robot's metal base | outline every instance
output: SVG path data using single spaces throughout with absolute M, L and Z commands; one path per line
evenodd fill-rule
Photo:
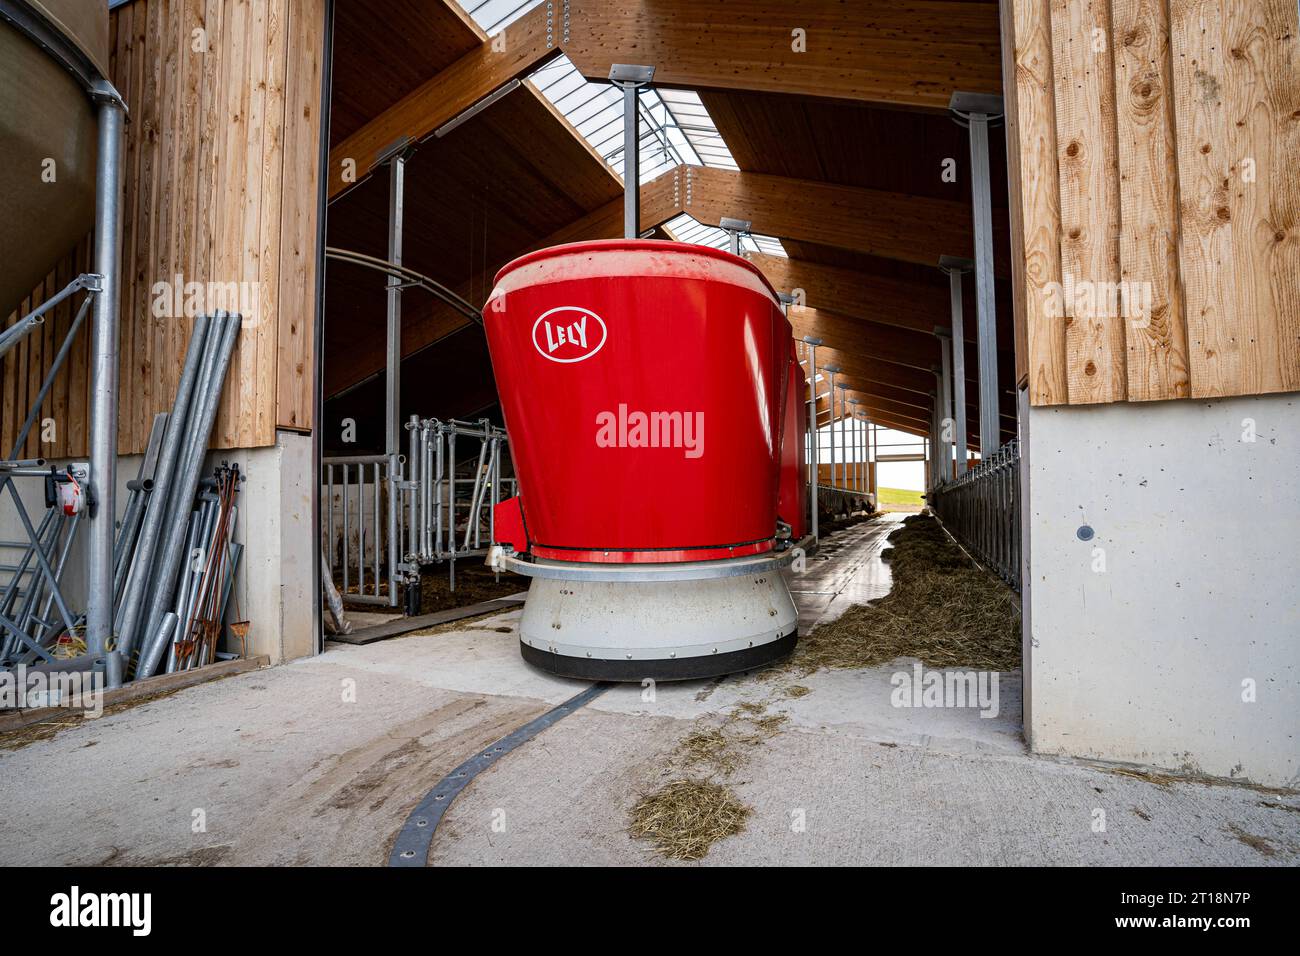
M 639 682 L 647 679 L 657 681 L 700 680 L 758 668 L 787 658 L 796 647 L 797 626 L 789 634 L 774 641 L 752 648 L 713 655 L 661 660 L 617 660 L 567 656 L 532 647 L 521 641 L 521 654 L 526 662 L 557 676 L 576 679 L 601 681 Z
M 521 651 L 526 661 L 557 675 L 582 679 L 627 681 L 700 679 L 755 668 L 788 656 L 796 646 L 798 624 L 797 611 L 776 559 L 755 571 L 750 563 L 743 574 L 720 575 L 724 562 L 710 562 L 705 577 L 694 579 L 645 580 L 647 568 L 629 572 L 636 580 L 608 579 L 618 572 L 601 572 L 603 579 L 592 580 L 579 573 L 577 580 L 550 575 L 533 577 L 520 626 Z M 672 573 L 679 574 L 684 565 L 677 565 Z

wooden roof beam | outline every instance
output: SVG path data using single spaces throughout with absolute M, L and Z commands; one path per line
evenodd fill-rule
M 548 38 L 548 17 L 546 5 L 540 5 L 506 28 L 501 34 L 460 58 L 330 150 L 328 173 L 328 193 L 331 201 L 367 176 L 396 144 L 418 142 L 513 79 L 523 78 L 562 52 L 554 33 Z
M 912 401 L 928 409 L 930 392 L 935 388 L 934 372 L 880 360 L 876 357 L 840 350 L 823 345 L 817 348 L 819 372 L 824 372 L 825 364 L 837 364 L 843 371 L 837 374 L 837 381 L 848 381 L 866 391 L 870 384 L 881 385 L 912 393 Z M 1000 396 L 999 414 L 1004 424 L 1017 422 L 1016 400 L 1014 395 L 1003 392 Z M 968 424 L 977 422 L 977 393 L 967 388 Z
M 865 413 L 870 421 L 881 424 L 883 420 L 878 416 L 885 416 L 897 421 L 911 421 L 929 433 L 930 407 L 905 405 L 882 400 L 868 393 L 851 388 L 844 391 L 848 398 L 857 398 L 859 402 L 857 408 Z M 819 427 L 828 424 L 830 420 L 830 412 L 828 398 L 818 400 L 818 417 Z M 968 448 L 979 451 L 978 431 L 972 432 L 968 430 Z M 1015 429 L 1004 424 L 1000 429 L 1002 440 L 1014 437 Z M 840 400 L 837 396 L 835 420 L 847 419 L 852 416 L 840 412 Z
M 403 359 L 470 325 L 461 313 L 428 296 L 410 294 L 403 298 L 402 351 Z M 359 327 L 347 354 L 327 363 L 324 394 L 328 398 L 381 371 L 385 365 L 385 344 L 382 329 L 375 335 L 375 327 Z M 514 254 L 511 259 L 542 248 L 576 241 L 617 238 L 623 235 L 623 201 L 621 197 L 598 208 Z M 643 185 L 639 195 L 643 228 L 651 228 L 672 219 L 680 210 L 673 193 L 673 180 L 666 175 Z M 471 302 L 475 290 L 491 290 L 496 273 L 507 262 L 501 262 L 457 285 L 453 291 Z M 480 308 L 486 303 L 474 301 L 474 305 Z
M 787 315 L 794 329 L 796 340 L 808 336 L 821 339 L 832 348 L 855 353 L 869 361 L 882 361 L 918 369 L 928 373 L 942 362 L 939 340 L 935 335 L 844 315 L 823 309 L 791 307 Z M 978 386 L 978 359 L 976 346 L 966 343 L 966 376 L 969 383 Z M 1014 373 L 1010 353 L 999 353 L 999 369 L 1009 383 Z
M 791 293 L 802 289 L 803 304 L 873 321 L 929 333 L 937 327 L 951 327 L 951 306 L 948 282 L 936 268 L 934 272 L 938 282 L 931 283 L 879 275 L 797 258 L 753 252 L 745 257 L 759 268 L 779 292 Z M 963 331 L 968 342 L 977 342 L 977 327 L 973 283 L 968 277 L 965 283 Z M 1006 314 L 999 314 L 999 338 L 1009 346 L 1013 340 L 1009 308 Z
M 681 177 L 682 210 L 704 224 L 718 226 L 723 216 L 747 220 L 756 234 L 832 246 L 874 256 L 934 267 L 942 254 L 973 257 L 972 209 L 967 203 L 716 167 L 679 166 L 674 172 Z M 994 269 L 1001 276 L 1010 275 L 1010 263 L 999 244 Z M 994 209 L 994 234 L 1006 232 L 1006 212 Z
M 899 107 L 943 112 L 954 89 L 994 93 L 1002 92 L 998 10 L 996 4 L 908 0 L 873 4 L 859 15 L 847 15 L 843 0 L 748 0 L 735 11 L 730 4 L 704 4 L 689 0 L 643 0 L 635 4 L 593 0 L 569 0 L 568 36 L 563 40 L 566 54 L 589 80 L 605 79 L 614 62 L 655 65 L 655 85 L 696 90 L 752 90 L 892 105 Z

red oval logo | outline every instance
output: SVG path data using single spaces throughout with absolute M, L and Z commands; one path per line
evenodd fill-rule
M 564 306 L 549 310 L 537 318 L 532 329 L 532 341 L 538 353 L 548 360 L 560 363 L 576 363 L 592 357 L 604 346 L 607 336 L 607 328 L 602 319 L 592 311 L 577 307 Z

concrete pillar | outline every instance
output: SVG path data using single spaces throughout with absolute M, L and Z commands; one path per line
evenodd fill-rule
M 1128 404 L 1034 407 L 1023 401 L 1021 426 L 1029 456 L 1022 473 L 1028 571 L 1023 574 L 1026 685 L 1025 732 L 1034 752 L 1197 770 L 1207 775 L 1273 786 L 1294 786 L 1300 774 L 1300 651 L 1296 623 L 1300 618 L 1300 510 L 1295 503 L 1295 476 L 1300 470 L 1300 404 L 1292 394 Z

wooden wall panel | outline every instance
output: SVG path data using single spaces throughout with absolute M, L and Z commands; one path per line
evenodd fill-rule
M 1062 278 L 1065 293 L 1068 387 L 1071 404 L 1118 401 L 1125 397 L 1124 333 L 1122 318 L 1108 311 L 1104 295 L 1071 295 L 1071 289 L 1096 291 L 1114 287 L 1119 279 L 1118 245 L 1119 209 L 1115 103 L 1109 0 L 1053 0 L 1051 9 L 1056 102 L 1058 164 L 1060 193 Z
M 1056 404 L 1068 400 L 1064 317 L 1048 310 L 1047 289 L 1061 280 L 1059 191 L 1056 158 L 1056 132 L 1053 91 L 1051 23 L 1048 0 L 1019 0 L 1003 4 L 1004 101 L 1006 109 L 1010 219 L 1016 331 L 1017 381 L 1027 383 L 1034 404 Z
M 1231 164 L 1227 113 L 1224 107 L 1221 68 L 1223 62 L 1221 4 L 1182 0 L 1170 0 L 1179 189 L 1181 198 L 1180 264 L 1186 296 L 1191 386 L 1196 395 L 1229 394 L 1242 375 L 1242 341 L 1239 332 L 1252 318 L 1237 315 L 1232 286 L 1234 269 L 1232 231 L 1228 198 Z
M 321 127 L 321 90 L 324 55 L 326 0 L 289 0 L 289 48 L 300 52 L 288 59 L 285 92 L 286 115 L 294 120 L 286 124 L 284 152 L 285 177 L 292 187 L 284 191 L 281 220 L 280 275 L 278 298 L 278 336 L 277 425 L 283 429 L 310 430 L 313 426 L 317 269 L 319 162 Z
M 1120 276 L 1123 283 L 1150 281 L 1150 299 L 1139 313 L 1126 316 L 1126 354 L 1128 398 L 1135 400 L 1188 396 L 1187 341 L 1181 287 L 1178 278 L 1178 194 L 1171 89 L 1172 68 L 1169 56 L 1169 25 L 1165 0 L 1113 0 L 1114 55 L 1119 161 L 1123 173 L 1119 182 L 1122 225 L 1120 236 Z
M 1013 190 L 1021 199 L 1012 216 L 1017 275 L 1018 359 L 1036 405 L 1247 395 L 1300 390 L 1300 118 L 1300 24 L 1293 0 L 1014 0 L 1003 18 L 1004 46 L 1012 46 L 1016 73 L 1006 84 Z M 1038 294 L 1054 287 L 1073 312 L 1063 324 Z M 1042 86 L 1044 32 L 1051 36 L 1051 81 Z M 1059 181 L 1059 215 L 1042 193 L 1054 177 Z M 1091 283 L 1094 303 L 1079 299 L 1079 282 Z M 1051 260 L 1052 236 L 1060 243 L 1059 263 Z M 1055 139 L 1055 160 L 1041 147 Z M 1097 315 L 1097 300 L 1115 295 Z
M 155 414 L 171 406 L 197 309 L 238 308 L 240 299 L 253 303 L 233 356 L 213 437 L 214 447 L 254 447 L 273 443 L 278 422 L 302 430 L 311 428 L 320 119 L 325 0 L 134 0 L 111 13 L 111 72 L 130 110 L 124 156 L 119 452 L 142 452 Z M 58 308 L 39 333 L 4 359 L 0 444 L 10 443 L 74 312 L 70 305 Z M 57 440 L 40 446 L 35 434 L 26 446 L 33 457 L 85 455 L 88 323 L 41 414 L 57 419 Z M 89 267 L 90 239 L 52 270 L 8 323 Z M 155 306 L 165 282 L 169 291 L 180 276 L 182 310 Z M 231 301 L 216 284 L 249 293 Z M 192 287 L 216 292 L 201 301 L 190 297 Z
M 1244 388 L 1252 393 L 1300 390 L 1300 37 L 1297 32 L 1297 4 L 1284 0 L 1261 0 L 1252 3 L 1224 3 L 1220 49 L 1226 52 L 1218 75 L 1228 135 L 1226 186 L 1229 232 L 1233 264 L 1230 289 L 1236 317 L 1239 364 L 1227 395 Z M 1193 390 L 1199 396 L 1223 394 L 1221 382 L 1208 381 Z

